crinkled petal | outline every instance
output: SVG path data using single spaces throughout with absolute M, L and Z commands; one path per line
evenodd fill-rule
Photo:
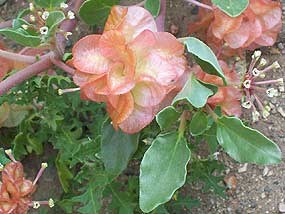
M 109 71 L 110 65 L 110 60 L 103 56 L 100 51 L 99 46 L 99 40 L 101 36 L 99 35 L 89 35 L 79 40 L 74 46 L 72 50 L 73 56 L 73 61 L 72 59 L 73 64 L 76 69 L 86 73 L 95 74 L 101 74 L 105 73 Z
M 212 30 L 214 35 L 219 39 L 223 39 L 224 36 L 229 33 L 235 31 L 240 28 L 243 18 L 242 16 L 234 17 L 234 18 L 227 15 L 219 9 L 215 9 L 214 12 L 214 20 L 212 24 Z
M 153 107 L 143 107 L 136 105 L 135 105 L 134 109 L 131 115 L 119 125 L 123 132 L 130 134 L 132 134 L 136 133 L 140 131 L 147 126 L 147 125 L 151 123 L 154 118 L 155 114 L 158 112 L 158 108 L 157 106 Z
M 230 47 L 234 49 L 241 48 L 246 42 L 249 38 L 250 34 L 250 25 L 247 23 L 243 22 L 240 27 L 240 28 L 232 32 L 225 35 L 224 38 L 224 39 Z
M 32 193 L 34 191 L 34 187 L 33 183 L 29 180 L 24 179 L 24 180 L 20 186 L 20 190 L 19 188 L 20 192 L 22 198 L 23 197 L 27 195 Z
M 282 24 L 281 23 L 279 24 L 273 28 L 269 30 L 262 33 L 254 42 L 259 45 L 262 46 L 271 46 L 276 42 L 279 31 L 280 32 Z
M 135 87 L 134 88 L 131 92 L 134 98 L 135 103 L 140 106 L 145 107 L 155 106 L 159 104 L 164 98 L 166 94 L 166 89 L 158 83 L 153 79 L 148 77 L 146 77 L 139 79 L 141 80 L 137 82 Z
M 164 32 L 159 32 L 155 33 L 148 30 L 145 30 L 130 44 L 131 48 L 135 53 L 137 60 L 136 73 L 136 77 L 139 78 L 139 76 L 150 76 L 154 78 L 159 84 L 164 85 L 168 85 L 177 81 L 181 75 L 185 72 L 186 68 L 186 60 L 183 54 L 184 52 L 184 46 L 172 35 L 168 33 Z
M 107 111 L 109 114 L 112 120 L 113 125 L 115 129 L 118 129 L 119 124 L 126 120 L 132 113 L 134 109 L 134 102 L 133 97 L 131 93 L 127 93 L 125 94 L 114 96 L 109 96 L 108 98 L 107 107 Z
M 101 75 L 96 75 L 82 72 L 77 70 L 73 76 L 73 80 L 76 85 L 81 86 L 82 86 L 87 83 L 95 80 L 103 76 Z
M 131 70 L 130 66 L 122 64 L 123 63 L 114 63 L 112 67 L 110 72 L 108 73 L 108 77 L 107 82 L 110 93 L 115 95 L 122 94 L 126 93 L 133 89 L 135 85 L 134 76 L 134 71 L 129 71 L 130 68 Z
M 152 15 L 145 9 L 141 7 L 136 6 L 132 6 L 127 8 L 127 13 L 126 15 L 124 9 L 119 9 L 122 7 L 120 6 L 113 6 L 111 11 L 111 15 L 110 19 L 109 17 L 105 26 L 105 31 L 111 30 L 115 30 L 119 31 L 124 34 L 124 38 L 125 37 L 127 42 L 131 41 L 143 31 L 147 29 L 152 30 L 150 31 L 156 32 L 157 30 L 155 21 Z

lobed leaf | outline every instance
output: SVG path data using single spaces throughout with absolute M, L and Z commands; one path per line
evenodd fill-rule
M 232 17 L 236 17 L 238 16 L 247 8 L 249 4 L 249 0 L 212 0 L 212 3 L 215 5 L 224 12 L 228 15 Z
M 167 129 L 168 128 L 179 119 L 180 115 L 180 113 L 172 106 L 168 106 L 160 111 L 156 116 L 156 120 L 158 124 L 159 125 L 161 130 Z
M 66 0 L 34 0 L 35 4 L 40 7 L 45 8 L 51 9 L 55 7 L 59 7 L 61 3 L 66 2 Z
M 202 134 L 207 130 L 208 126 L 208 121 L 207 117 L 205 113 L 201 111 L 199 111 L 194 114 L 190 123 L 190 131 L 193 136 L 197 136 Z

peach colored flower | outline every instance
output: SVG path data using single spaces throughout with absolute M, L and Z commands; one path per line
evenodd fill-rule
M 102 35 L 90 35 L 83 38 L 76 43 L 72 51 L 73 55 L 72 64 L 77 70 L 73 78 L 75 83 L 80 86 L 82 98 L 97 102 L 106 102 L 107 106 L 107 110 L 112 120 L 113 126 L 117 129 L 119 126 L 125 133 L 134 133 L 138 132 L 150 123 L 161 107 L 160 105 L 170 92 L 176 89 L 178 81 L 183 75 L 186 69 L 186 60 L 184 56 L 184 47 L 174 36 L 169 33 L 163 32 L 157 32 L 155 21 L 149 12 L 143 8 L 135 6 L 129 7 L 114 6 L 112 9 L 107 21 Z
M 2 182 L 0 182 L 0 214 L 26 214 L 30 207 L 38 208 L 42 204 L 49 205 L 51 208 L 53 205 L 53 200 L 38 202 L 32 201 L 31 196 L 34 192 L 36 188 L 35 184 L 38 180 L 47 166 L 48 165 L 44 163 L 38 173 L 36 178 L 33 182 L 29 180 L 25 179 L 24 175 L 23 166 L 20 162 L 15 160 L 10 150 L 6 150 L 7 155 L 9 156 L 12 162 L 6 164 L 2 172 Z
M 200 39 L 204 39 L 217 53 L 221 52 L 225 55 L 232 55 L 243 50 L 252 50 L 261 46 L 271 46 L 275 43 L 277 36 L 281 29 L 281 17 L 282 13 L 281 9 L 281 5 L 279 1 L 263 0 L 251 0 L 248 7 L 239 17 L 230 17 L 215 6 L 213 12 L 200 8 L 199 15 L 199 22 L 189 24 L 189 33 L 199 32 L 200 35 L 205 35 Z M 210 2 L 206 0 L 205 3 L 209 4 Z
M 241 109 L 240 100 L 242 96 L 241 90 L 236 86 L 240 86 L 240 79 L 238 75 L 235 71 L 229 69 L 229 68 L 225 62 L 220 60 L 219 63 L 225 75 L 228 85 L 224 86 L 222 79 L 220 77 L 208 74 L 201 69 L 198 65 L 193 66 L 193 71 L 198 79 L 199 79 L 204 82 L 212 84 L 218 86 L 218 92 L 213 96 L 209 98 L 207 102 L 210 106 L 214 108 L 217 106 L 221 106 L 221 108 L 224 114 L 237 116 L 238 118 L 241 114 Z
M 13 62 L 10 60 L 8 60 L 2 57 L 0 57 L 0 81 L 4 78 L 7 73 L 13 68 Z M 0 42 L 0 49 L 5 50 L 6 50 L 6 49 L 3 43 Z

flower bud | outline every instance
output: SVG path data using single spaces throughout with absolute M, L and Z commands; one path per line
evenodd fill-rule
M 252 59 L 259 59 L 261 55 L 261 51 L 257 50 L 257 52 L 256 50 L 252 56 Z
M 275 61 L 272 65 L 273 68 L 277 69 L 281 68 L 280 63 L 279 65 L 278 61 Z
M 251 80 L 246 80 L 243 82 L 243 86 L 248 89 L 251 87 Z
M 267 61 L 263 58 L 261 58 L 259 65 L 261 67 L 266 65 L 267 63 Z
M 68 9 L 68 4 L 67 4 L 63 2 L 60 4 L 60 8 L 66 9 L 67 7 Z
M 253 122 L 257 122 L 259 119 L 260 113 L 258 111 L 254 111 L 253 110 L 252 115 Z
M 40 33 L 43 35 L 47 35 L 48 33 L 48 27 L 45 26 L 40 28 Z
M 47 20 L 49 16 L 49 12 L 48 11 L 44 11 L 41 17 L 42 17 L 43 20 Z
M 34 11 L 34 7 L 33 3 L 29 3 L 29 9 L 30 11 Z
M 242 105 L 243 108 L 250 109 L 252 105 L 250 101 L 245 101 L 247 102 L 243 102 Z
M 260 75 L 260 71 L 256 68 L 255 67 L 252 71 L 252 75 L 256 77 Z
M 266 92 L 267 96 L 271 98 L 275 96 L 278 96 L 278 90 L 274 88 L 270 88 L 266 90 Z
M 30 15 L 30 17 L 29 17 L 31 22 L 35 22 L 36 20 L 35 16 L 34 15 Z
M 70 11 L 68 11 L 67 15 L 68 19 L 72 19 L 70 20 L 75 19 L 75 15 L 74 12 Z

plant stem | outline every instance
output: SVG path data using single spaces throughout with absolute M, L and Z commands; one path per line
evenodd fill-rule
M 206 109 L 206 110 L 209 114 L 214 120 L 216 123 L 218 119 L 218 116 L 207 103 L 205 107 Z
M 72 68 L 67 65 L 58 59 L 53 57 L 50 58 L 53 64 L 58 67 L 70 74 L 73 75 L 74 75 L 75 71 L 76 70 Z
M 161 0 L 160 14 L 159 15 L 156 19 L 156 23 L 158 32 L 164 32 L 165 19 L 166 13 L 166 0 Z
M 29 63 L 33 63 L 37 61 L 37 60 L 36 56 L 33 56 L 23 55 L 11 52 L 5 51 L 0 49 L 0 57 L 14 61 Z
M 27 79 L 28 79 L 37 74 L 50 67 L 52 64 L 50 57 L 50 56 L 54 54 L 51 52 L 40 58 L 42 59 L 29 66 L 19 71 L 13 75 L 9 77 L 1 82 L 0 83 L 0 96 L 7 92 L 8 90 L 17 85 L 20 84 Z
M 195 0 L 186 0 L 186 1 L 199 7 L 201 7 L 209 10 L 213 10 L 214 9 L 210 6 L 206 4 L 201 3 Z
M 180 117 L 180 122 L 178 130 L 179 136 L 179 138 L 183 137 L 185 131 L 187 118 L 187 112 L 188 111 L 184 110 Z

